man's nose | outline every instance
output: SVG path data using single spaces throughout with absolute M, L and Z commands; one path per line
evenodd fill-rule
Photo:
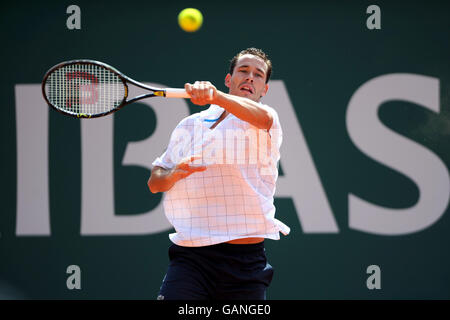
M 247 75 L 247 80 L 253 82 L 254 78 L 254 74 L 251 72 L 250 71 Z

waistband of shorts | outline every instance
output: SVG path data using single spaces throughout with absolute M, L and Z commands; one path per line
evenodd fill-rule
M 265 250 L 264 241 L 258 243 L 252 244 L 233 244 L 226 242 L 211 245 L 195 247 L 190 247 L 180 246 L 172 242 L 172 246 L 177 247 L 190 251 L 190 250 L 199 252 L 213 250 L 226 253 L 255 253 L 260 252 Z
M 227 252 L 236 252 L 247 253 L 256 252 L 262 250 L 264 250 L 264 241 L 261 242 L 252 244 L 233 244 L 225 242 L 209 246 L 211 248 L 216 248 L 219 250 Z

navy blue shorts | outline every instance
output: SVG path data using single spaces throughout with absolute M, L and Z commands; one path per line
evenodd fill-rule
M 170 261 L 168 269 L 161 286 L 158 299 L 171 300 L 266 300 L 266 288 L 270 285 L 273 275 L 273 268 L 267 261 L 263 242 L 255 244 L 235 244 L 223 243 L 215 245 L 199 247 L 184 247 L 172 244 L 169 249 L 169 257 Z

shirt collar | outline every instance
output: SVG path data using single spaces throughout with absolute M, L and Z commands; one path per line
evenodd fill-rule
M 201 112 L 200 111 L 200 116 L 201 120 L 206 121 L 214 121 L 218 119 L 225 110 L 225 109 L 217 105 L 213 104 L 211 104 L 209 108 Z

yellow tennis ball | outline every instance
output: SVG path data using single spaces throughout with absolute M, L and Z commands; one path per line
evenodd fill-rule
M 186 8 L 179 13 L 178 17 L 178 21 L 179 25 L 184 31 L 189 32 L 194 32 L 198 30 L 202 25 L 203 21 L 203 17 L 200 11 L 194 8 Z

